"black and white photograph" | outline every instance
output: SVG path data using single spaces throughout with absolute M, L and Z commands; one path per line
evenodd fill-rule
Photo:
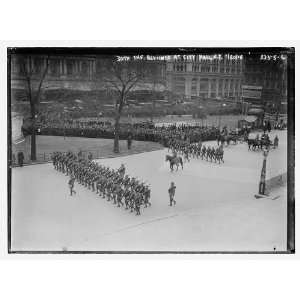
M 7 47 L 8 140 L 8 253 L 150 253 L 295 253 L 294 225 L 294 145 L 295 49 L 282 47 L 230 48 L 197 47 L 191 48 L 73 47 Z

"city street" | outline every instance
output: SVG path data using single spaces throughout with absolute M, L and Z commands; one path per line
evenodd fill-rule
M 75 183 L 76 196 L 69 196 L 68 177 L 54 170 L 52 164 L 44 164 L 12 169 L 12 250 L 128 251 L 274 251 L 286 250 L 287 199 L 285 186 L 279 187 L 272 191 L 269 197 L 257 199 L 253 196 L 257 194 L 263 156 L 261 151 L 248 151 L 247 144 L 238 144 L 223 148 L 225 164 L 220 164 L 194 159 L 184 165 L 184 169 L 171 173 L 168 164 L 165 160 L 166 150 L 161 150 L 115 158 L 97 160 L 99 163 L 116 168 L 125 163 L 127 173 L 148 182 L 151 187 L 151 200 L 152 206 L 142 210 L 140 217 L 116 206 L 84 187 Z M 267 175 L 287 171 L 286 154 L 286 131 L 277 131 L 270 134 L 272 140 L 277 133 L 279 140 L 279 148 L 270 151 L 267 163 Z M 174 207 L 169 207 L 168 190 L 171 180 L 177 186 L 175 198 L 178 204 Z

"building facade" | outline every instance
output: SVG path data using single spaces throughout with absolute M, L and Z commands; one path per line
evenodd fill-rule
M 173 93 L 181 95 L 186 99 L 198 98 L 207 99 L 231 99 L 238 100 L 241 96 L 241 88 L 243 73 L 243 59 L 240 57 L 234 59 L 227 55 L 215 57 L 211 57 L 198 55 L 194 55 L 192 59 L 187 59 L 181 58 L 172 60 L 167 62 L 166 71 L 166 75 L 167 89 Z

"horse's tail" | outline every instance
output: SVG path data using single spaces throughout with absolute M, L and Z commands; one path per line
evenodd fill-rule
M 179 157 L 180 163 L 182 167 L 183 170 L 183 162 L 182 157 Z

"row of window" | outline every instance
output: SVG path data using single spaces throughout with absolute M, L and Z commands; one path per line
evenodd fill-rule
M 281 82 L 272 78 L 266 79 L 268 78 L 263 78 L 259 76 L 249 76 L 244 80 L 246 81 L 248 85 L 255 85 L 262 86 L 266 88 L 272 88 L 276 89 L 280 88 Z
M 211 73 L 218 73 L 219 71 L 218 66 L 214 65 L 210 66 L 204 65 L 192 65 L 192 71 L 194 72 Z M 229 67 L 224 68 L 222 65 L 220 68 L 220 73 L 234 73 L 239 74 L 241 73 L 241 69 L 237 68 L 233 68 L 233 69 Z M 184 63 L 184 65 L 174 65 L 173 67 L 173 71 L 181 72 L 185 72 L 187 71 L 187 67 Z
M 208 90 L 200 90 L 198 95 L 197 92 L 194 88 L 192 91 L 191 89 L 191 95 L 198 96 L 204 96 L 208 97 L 209 95 L 213 98 L 219 96 L 240 96 L 241 94 L 241 93 L 240 89 L 232 90 L 231 88 L 229 91 L 227 90 L 222 91 L 222 90 L 217 91 L 215 90 L 210 91 L 210 94 Z M 176 86 L 174 90 L 175 93 L 185 94 L 185 89 L 180 86 Z

